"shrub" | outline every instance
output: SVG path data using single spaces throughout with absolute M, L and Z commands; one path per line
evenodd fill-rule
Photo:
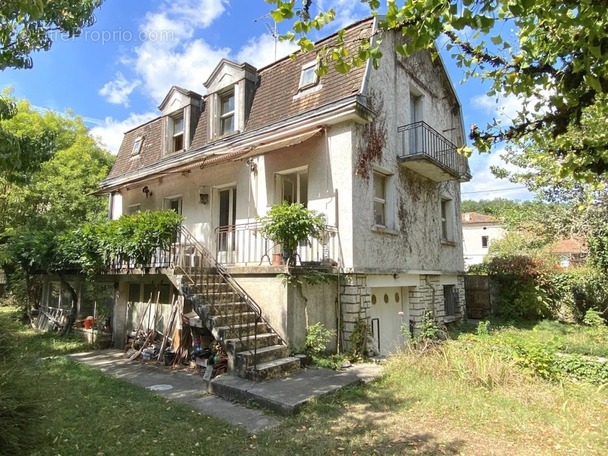
M 537 319 L 551 315 L 551 306 L 555 302 L 551 299 L 554 293 L 553 285 L 549 277 L 551 271 L 544 260 L 524 255 L 506 255 L 493 258 L 484 266 L 496 287 L 496 314 L 506 318 L 516 318 Z
M 560 320 L 582 324 L 586 312 L 590 310 L 598 311 L 600 315 L 608 316 L 608 276 L 592 265 L 586 265 L 563 271 L 555 271 L 548 276 L 552 287 L 551 298 L 553 302 L 554 317 Z
M 320 321 L 316 323 L 308 326 L 307 329 L 305 344 L 306 351 L 309 355 L 316 356 L 320 355 L 326 352 L 328 343 L 329 343 L 332 337 L 335 337 L 335 331 L 327 329 Z
M 286 259 L 293 261 L 292 257 L 300 242 L 306 240 L 310 237 L 319 238 L 325 226 L 325 219 L 315 211 L 307 209 L 303 204 L 299 203 L 290 204 L 286 202 L 272 206 L 267 215 L 258 219 L 262 225 L 261 230 L 262 235 L 268 238 L 281 246 Z

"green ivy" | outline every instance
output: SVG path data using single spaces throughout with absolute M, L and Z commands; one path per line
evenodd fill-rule
M 57 259 L 54 265 L 54 269 L 76 269 L 90 274 L 106 271 L 114 258 L 140 265 L 147 265 L 157 249 L 167 249 L 173 241 L 179 226 L 184 218 L 172 211 L 146 211 L 130 215 L 124 215 L 116 220 L 97 223 L 88 223 L 77 229 L 69 232 L 60 238 L 57 249 Z

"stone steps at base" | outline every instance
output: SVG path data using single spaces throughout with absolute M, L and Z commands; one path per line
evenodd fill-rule
M 285 376 L 300 369 L 300 359 L 293 357 L 285 357 L 257 365 L 255 370 L 251 369 L 246 371 L 244 375 L 246 379 L 257 382 L 261 381 Z
M 247 350 L 236 353 L 235 369 L 240 376 L 244 375 L 249 368 L 254 366 L 254 364 L 259 365 L 278 359 L 288 357 L 289 353 L 289 348 L 285 345 L 272 345 L 265 347 L 258 347 L 254 355 L 254 350 Z

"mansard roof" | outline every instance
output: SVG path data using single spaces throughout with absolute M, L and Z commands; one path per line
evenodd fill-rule
M 297 52 L 294 57 L 286 57 L 259 70 L 248 117 L 243 131 L 236 135 L 236 139 L 255 136 L 257 133 L 277 128 L 293 119 L 301 118 L 311 112 L 340 108 L 342 100 L 350 99 L 354 103 L 363 89 L 367 65 L 354 68 L 347 74 L 340 74 L 331 65 L 327 73 L 320 78 L 316 86 L 305 91 L 299 90 L 299 86 L 302 66 L 315 61 L 316 52 L 304 53 Z M 201 112 L 189 150 L 180 153 L 162 156 L 162 116 L 127 132 L 126 132 L 114 166 L 109 175 L 101 184 L 102 189 L 108 189 L 121 183 L 138 179 L 148 170 L 158 168 L 167 169 L 200 159 L 202 154 L 226 142 L 226 139 L 210 140 L 208 136 L 208 110 L 209 95 L 204 95 L 202 103 Z M 371 37 L 374 18 L 367 18 L 346 28 L 344 42 L 351 51 L 355 50 L 362 36 Z M 131 156 L 134 141 L 141 136 L 145 137 L 141 153 L 137 156 Z M 316 43 L 316 50 L 320 50 L 324 45 L 329 45 L 338 38 L 336 34 Z M 216 71 L 223 65 L 236 63 L 222 60 L 211 75 L 207 79 L 207 83 L 217 76 Z M 170 91 L 178 90 L 186 94 L 197 94 L 175 86 Z M 242 68 L 255 69 L 247 64 L 236 65 Z

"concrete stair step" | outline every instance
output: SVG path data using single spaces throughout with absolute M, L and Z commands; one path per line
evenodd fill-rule
M 252 349 L 257 340 L 258 351 L 261 348 L 273 345 L 278 345 L 280 342 L 280 338 L 276 333 L 268 332 L 268 333 L 257 334 L 257 338 L 253 335 L 240 338 L 224 339 L 224 346 L 233 353 L 236 353 Z
M 286 345 L 282 345 L 272 345 L 265 347 L 259 347 L 255 351 L 252 349 L 236 353 L 235 369 L 236 369 L 238 375 L 244 375 L 247 369 L 254 366 L 254 363 L 258 365 L 282 358 L 288 357 L 289 353 L 289 347 Z
M 222 340 L 229 339 L 240 338 L 267 333 L 269 329 L 267 323 L 262 321 L 255 324 L 237 324 L 229 326 L 221 326 L 212 328 L 212 332 L 216 339 Z
M 230 325 L 252 324 L 259 318 L 255 312 L 231 312 L 229 313 L 212 315 L 210 318 L 212 326 L 215 327 L 229 326 Z
M 300 369 L 300 359 L 295 357 L 286 357 L 259 364 L 258 364 L 256 370 L 250 369 L 245 372 L 245 378 L 256 382 L 285 376 Z

